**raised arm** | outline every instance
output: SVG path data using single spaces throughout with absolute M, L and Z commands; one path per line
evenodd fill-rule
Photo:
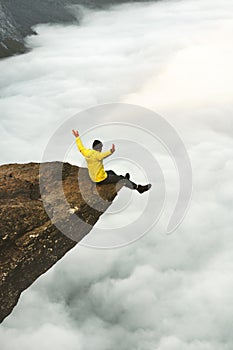
M 76 137 L 76 144 L 79 150 L 84 157 L 88 156 L 90 151 L 89 149 L 85 148 L 82 142 L 78 132 L 77 130 L 72 130 L 73 135 Z
M 100 160 L 101 160 L 109 156 L 113 153 L 115 152 L 115 145 L 113 144 L 111 149 L 109 151 L 103 152 L 99 152 L 99 154 L 97 154 L 97 159 Z

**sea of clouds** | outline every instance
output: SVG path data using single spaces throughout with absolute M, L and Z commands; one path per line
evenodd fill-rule
M 151 109 L 163 116 L 175 127 L 185 142 L 193 167 L 193 197 L 187 216 L 177 231 L 167 236 L 162 231 L 164 216 L 161 223 L 136 242 L 120 249 L 91 249 L 79 244 L 21 295 L 20 301 L 12 313 L 2 324 L 0 330 L 0 346 L 2 350 L 47 350 L 53 348 L 57 350 L 134 350 L 231 350 L 233 345 L 232 325 L 233 321 L 232 291 L 233 285 L 232 271 L 233 267 L 232 211 L 233 199 L 232 183 L 233 171 L 233 49 L 232 45 L 233 27 L 233 1 L 187 0 L 126 4 L 99 11 L 82 10 L 83 17 L 80 25 L 40 25 L 35 28 L 39 35 L 27 38 L 28 46 L 33 49 L 27 54 L 0 61 L 1 154 L 0 163 L 40 161 L 47 143 L 54 131 L 69 117 L 86 108 L 102 103 L 121 102 L 137 104 Z M 172 174 L 172 163 L 165 159 L 164 164 L 168 180 L 176 178 Z M 67 158 L 78 164 L 83 162 L 78 152 Z M 114 216 L 107 221 L 108 226 L 114 226 Z M 85 122 L 80 127 L 84 132 Z M 156 192 L 156 182 L 152 188 Z M 151 146 L 145 141 L 146 148 Z

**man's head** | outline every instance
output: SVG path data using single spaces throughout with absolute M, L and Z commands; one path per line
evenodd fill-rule
M 93 143 L 92 148 L 97 151 L 101 152 L 102 150 L 103 145 L 101 141 L 97 140 L 96 139 Z

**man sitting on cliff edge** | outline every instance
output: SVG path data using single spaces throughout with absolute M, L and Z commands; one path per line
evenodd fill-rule
M 110 155 L 115 152 L 115 145 L 113 144 L 111 149 L 105 152 L 102 152 L 103 145 L 101 141 L 97 140 L 93 141 L 92 149 L 85 148 L 83 144 L 79 135 L 78 131 L 73 129 L 72 132 L 76 139 L 76 143 L 78 148 L 81 153 L 85 158 L 88 168 L 90 179 L 94 182 L 99 185 L 112 183 L 115 184 L 121 181 L 124 185 L 124 186 L 129 188 L 133 190 L 137 190 L 140 193 L 147 191 L 151 188 L 151 184 L 144 185 L 138 185 L 131 181 L 129 173 L 124 176 L 120 175 L 117 175 L 114 171 L 110 170 L 104 171 L 103 160 Z

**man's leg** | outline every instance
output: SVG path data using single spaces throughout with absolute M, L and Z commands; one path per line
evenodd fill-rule
M 110 175 L 117 175 L 114 171 L 110 170 L 105 171 Z M 130 174 L 128 173 L 126 173 L 124 177 L 123 175 L 123 177 L 129 180 L 130 178 Z
M 97 183 L 99 185 L 104 184 L 108 184 L 112 183 L 115 184 L 119 182 L 120 180 L 124 185 L 124 186 L 133 190 L 135 190 L 135 189 L 140 193 L 142 193 L 150 189 L 151 188 L 151 184 L 145 185 L 146 186 L 138 185 L 130 180 L 129 179 L 128 177 L 125 177 L 121 175 L 117 175 L 114 171 L 110 170 L 109 170 L 107 171 L 106 171 L 108 175 L 107 178 L 102 181 Z
M 108 170 L 105 172 L 109 175 L 118 175 L 112 170 Z
M 127 187 L 131 189 L 135 189 L 137 188 L 137 184 L 136 184 L 130 180 L 121 175 L 117 175 L 114 171 L 110 170 L 108 170 L 106 171 L 108 175 L 107 178 L 102 181 L 97 183 L 97 184 L 102 185 L 100 184 L 118 183 L 120 181 Z

